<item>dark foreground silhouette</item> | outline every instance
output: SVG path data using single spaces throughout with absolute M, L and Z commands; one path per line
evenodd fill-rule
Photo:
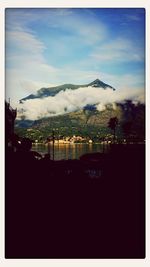
M 5 254 L 6 258 L 145 258 L 145 252 L 145 153 L 144 145 L 113 145 L 108 155 L 98 153 L 89 155 L 82 156 L 80 160 L 56 161 L 51 161 L 48 155 L 43 159 L 36 155 L 30 151 L 30 146 L 26 149 L 21 149 L 16 152 L 10 151 L 6 151 L 5 214 Z

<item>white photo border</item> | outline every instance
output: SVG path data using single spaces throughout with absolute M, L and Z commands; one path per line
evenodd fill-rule
M 149 50 L 150 46 L 150 0 L 104 0 L 54 0 L 56 1 L 48 0 L 25 0 L 1 0 L 0 3 L 0 53 L 1 56 L 0 65 L 1 74 L 0 77 L 0 120 L 1 124 L 0 133 L 0 149 L 1 153 L 0 162 L 0 266 L 5 267 L 14 267 L 34 266 L 38 267 L 45 266 L 62 266 L 66 267 L 75 266 L 84 266 L 88 267 L 91 266 L 96 267 L 100 266 L 107 267 L 111 266 L 112 267 L 137 266 L 135 267 L 149 266 L 150 262 L 150 204 L 150 193 L 149 166 L 150 150 L 149 152 L 150 144 L 150 124 L 149 120 L 150 108 L 150 80 L 149 76 L 150 72 L 149 64 L 150 60 L 150 54 Z M 145 59 L 146 67 L 145 71 L 146 83 L 145 87 L 146 105 L 146 258 L 144 259 L 80 259 L 33 259 L 5 259 L 4 251 L 5 251 L 4 245 L 5 243 L 4 237 L 5 231 L 5 223 L 4 219 L 5 209 L 5 204 L 4 179 L 5 173 L 4 163 L 5 165 L 4 156 L 4 139 L 5 141 L 4 132 L 4 123 L 5 77 L 5 9 L 8 8 L 52 8 L 56 7 L 61 8 L 78 8 L 76 7 L 85 8 L 116 8 L 145 8 L 146 14 L 146 43 L 145 41 L 146 49 L 146 55 Z

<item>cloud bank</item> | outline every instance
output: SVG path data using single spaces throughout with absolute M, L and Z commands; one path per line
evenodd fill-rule
M 60 115 L 71 112 L 79 110 L 86 106 L 88 104 L 96 104 L 97 110 L 102 111 L 105 109 L 107 104 L 112 104 L 112 108 L 115 108 L 115 103 L 119 103 L 129 99 L 133 101 L 135 104 L 139 102 L 144 103 L 144 91 L 139 89 L 135 90 L 127 89 L 114 91 L 108 88 L 105 91 L 103 88 L 87 87 L 81 88 L 75 90 L 67 89 L 65 91 L 61 91 L 53 97 L 49 97 L 40 99 L 38 98 L 25 101 L 21 104 L 18 105 L 18 119 L 21 119 L 23 114 L 26 119 L 35 120 L 40 119 L 44 117 L 48 117 Z

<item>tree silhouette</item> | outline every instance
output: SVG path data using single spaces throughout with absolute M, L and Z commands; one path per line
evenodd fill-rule
M 122 129 L 125 137 L 127 141 L 128 142 L 130 134 L 131 134 L 132 122 L 130 121 L 126 121 L 128 122 L 124 122 L 122 126 Z
M 115 142 L 116 136 L 116 128 L 118 124 L 118 118 L 117 117 L 113 117 L 112 119 L 111 117 L 108 123 L 108 127 L 112 130 L 113 130 L 114 140 Z

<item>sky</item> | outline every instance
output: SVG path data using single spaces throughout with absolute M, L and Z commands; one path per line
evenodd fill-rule
M 11 99 L 12 106 L 15 107 L 20 99 L 25 97 L 43 87 L 48 87 L 67 83 L 78 84 L 86 84 L 91 82 L 97 78 L 119 90 L 130 92 L 136 90 L 144 91 L 145 60 L 144 56 L 145 40 L 145 10 L 141 8 L 67 8 L 69 9 L 59 8 L 55 9 L 51 8 L 44 9 L 36 8 L 8 8 L 5 15 L 6 43 L 6 62 L 5 66 L 6 72 L 6 100 Z

